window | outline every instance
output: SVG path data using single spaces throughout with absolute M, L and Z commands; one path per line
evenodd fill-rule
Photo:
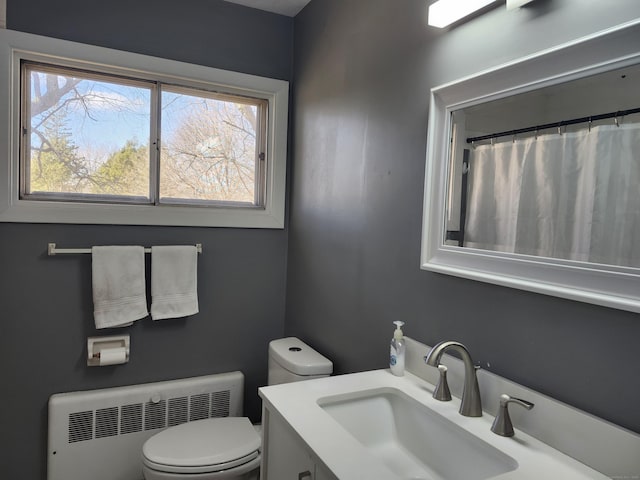
M 286 82 L 56 40 L 15 32 L 0 32 L 0 61 L 10 66 L 0 80 L 0 89 L 13 93 L 7 100 L 10 118 L 0 119 L 0 140 L 10 153 L 7 165 L 0 165 L 6 173 L 7 183 L 0 185 L 0 221 L 145 224 L 282 228 L 284 223 L 284 199 L 288 86 Z
M 262 192 L 261 161 L 264 157 L 264 131 L 267 102 L 263 99 L 219 94 L 199 89 L 180 87 L 46 65 L 22 62 L 22 88 L 21 199 L 37 200 L 94 201 L 132 203 L 172 203 L 214 205 L 222 202 L 230 206 L 263 206 Z

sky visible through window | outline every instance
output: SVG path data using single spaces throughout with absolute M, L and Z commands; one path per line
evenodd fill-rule
M 142 88 L 90 80 L 80 80 L 72 91 L 57 99 L 55 108 L 58 113 L 64 105 L 64 123 L 72 134 L 78 147 L 90 150 L 98 143 L 107 147 L 116 148 L 131 139 L 147 142 L 149 135 L 150 90 Z M 54 76 L 32 71 L 32 105 L 39 103 L 38 97 L 51 93 L 51 89 L 42 90 L 43 85 L 51 86 L 52 76 L 57 80 L 56 87 L 61 89 L 64 85 L 60 80 L 74 81 L 73 77 Z M 42 113 L 32 117 L 32 128 L 35 128 L 52 116 L 53 105 Z M 37 144 L 39 140 L 38 135 L 32 135 L 32 142 Z M 40 85 L 41 95 L 37 95 L 36 84 Z

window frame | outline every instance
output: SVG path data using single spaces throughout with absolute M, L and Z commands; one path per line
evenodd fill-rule
M 87 45 L 14 31 L 0 31 L 0 82 L 0 144 L 0 222 L 149 225 L 261 228 L 284 228 L 289 85 L 287 81 L 234 72 L 128 52 Z M 262 179 L 256 185 L 264 199 L 264 206 L 242 205 L 235 203 L 216 202 L 214 206 L 176 202 L 151 204 L 78 202 L 66 201 L 26 200 L 20 198 L 20 164 L 21 62 L 26 61 L 124 77 L 133 80 L 157 82 L 161 84 L 266 100 L 266 160 Z

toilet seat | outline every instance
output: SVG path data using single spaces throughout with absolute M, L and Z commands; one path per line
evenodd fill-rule
M 194 421 L 166 429 L 147 440 L 143 446 L 142 461 L 147 468 L 159 472 L 182 474 L 195 474 L 219 472 L 243 466 L 250 463 L 256 467 L 259 463 L 261 438 L 247 417 L 226 417 Z

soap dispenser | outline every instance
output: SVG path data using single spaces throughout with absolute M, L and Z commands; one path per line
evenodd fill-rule
M 401 321 L 394 321 L 396 328 L 390 347 L 390 368 L 392 373 L 397 376 L 404 376 L 405 360 L 405 342 L 403 336 L 403 332 L 401 328 L 405 323 Z

